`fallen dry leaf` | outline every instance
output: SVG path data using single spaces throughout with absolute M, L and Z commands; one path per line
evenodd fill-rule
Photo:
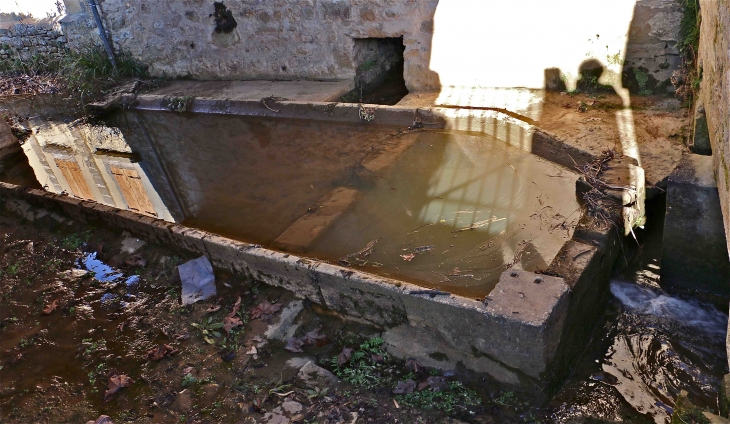
M 298 338 L 296 337 L 291 337 L 284 349 L 294 352 L 303 352 L 302 347 L 317 345 L 321 344 L 321 342 L 326 341 L 326 336 L 320 333 L 322 327 L 320 327 L 308 332 L 303 336 Z
M 233 316 L 226 316 L 223 320 L 223 330 L 227 333 L 229 333 L 231 329 L 236 328 L 234 327 L 242 326 L 243 324 L 242 320 L 240 318 Z
M 267 301 L 263 301 L 263 302 L 256 306 L 251 312 L 251 319 L 261 319 L 266 320 L 270 318 L 277 313 L 281 309 L 283 305 L 279 303 L 273 304 Z
M 434 391 L 440 391 L 446 389 L 448 386 L 445 378 L 441 376 L 429 376 L 426 381 L 419 384 L 417 390 L 420 391 L 428 387 L 429 387 Z
M 86 424 L 113 424 L 113 423 L 110 417 L 106 415 L 101 415 L 95 420 L 88 421 Z
M 182 375 L 184 376 L 188 374 L 194 374 L 196 371 L 194 367 L 190 366 L 187 367 L 183 369 Z
M 145 258 L 138 254 L 128 257 L 125 261 L 126 264 L 132 266 L 138 266 L 143 267 L 145 266 L 147 262 Z
M 406 261 L 410 262 L 415 256 L 415 254 L 406 254 L 404 255 L 400 255 L 401 258 Z
M 337 358 L 338 366 L 340 366 L 346 363 L 350 360 L 353 350 L 352 348 L 344 348 Z
M 422 366 L 416 359 L 410 358 L 406 361 L 405 366 L 406 370 L 416 373 L 418 373 L 422 367 Z
M 57 300 L 55 300 L 50 304 L 45 306 L 44 310 L 42 312 L 43 315 L 48 315 L 52 313 L 57 307 L 59 302 L 58 298 Z
M 231 311 L 227 316 L 232 317 L 240 310 L 241 298 L 239 295 Z
M 148 351 L 147 355 L 148 359 L 157 361 L 163 359 L 164 357 L 168 357 L 173 355 L 179 352 L 179 350 L 167 344 L 162 344 Z
M 112 369 L 109 374 L 108 390 L 104 394 L 104 402 L 107 402 L 111 397 L 113 395 L 121 389 L 129 386 L 135 381 L 128 376 L 123 374 L 119 374 L 116 369 Z
M 285 347 L 285 349 L 291 352 L 299 353 L 303 352 L 302 348 L 304 344 L 303 340 L 300 338 L 293 337 L 291 338 L 290 338 Z
M 211 305 L 206 311 L 207 313 L 211 313 L 216 312 L 221 309 L 221 305 Z
M 397 383 L 397 387 L 393 390 L 393 394 L 408 394 L 412 393 L 416 388 L 416 382 L 410 379 L 405 381 L 400 381 Z

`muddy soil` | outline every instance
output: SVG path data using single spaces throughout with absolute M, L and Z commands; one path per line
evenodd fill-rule
M 538 422 L 536 412 L 512 393 L 493 390 L 483 383 L 464 385 L 451 376 L 421 367 L 416 363 L 395 360 L 380 350 L 376 329 L 345 322 L 332 313 L 294 299 L 293 294 L 242 280 L 216 270 L 217 296 L 185 307 L 180 304 L 181 283 L 175 266 L 193 258 L 183 252 L 143 243 L 127 234 L 80 224 L 55 215 L 43 223 L 23 221 L 0 211 L 0 420 L 5 423 L 45 422 L 87 422 L 105 413 L 115 422 L 184 422 L 193 423 L 238 422 L 264 423 L 437 422 Z M 297 373 L 309 361 L 338 374 L 340 384 L 313 385 Z M 225 332 L 221 326 L 227 316 L 240 325 Z M 300 314 L 289 314 L 295 305 L 302 305 Z
M 614 148 L 620 151 L 621 143 L 618 113 L 622 112 L 623 106 L 620 97 L 614 94 L 575 94 L 546 92 L 541 116 L 536 125 L 574 146 L 597 154 L 604 150 Z M 689 121 L 686 108 L 681 108 L 678 100 L 665 97 L 637 97 L 632 97 L 631 114 L 633 120 L 631 124 L 639 151 L 641 164 L 645 171 L 647 188 L 655 185 L 664 186 L 668 175 L 678 164 L 682 154 L 686 149 L 684 142 L 689 130 Z

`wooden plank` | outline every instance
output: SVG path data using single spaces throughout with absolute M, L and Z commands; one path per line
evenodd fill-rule
M 74 161 L 64 160 L 56 158 L 55 163 L 61 171 L 71 190 L 73 195 L 76 197 L 88 200 L 95 200 L 89 188 L 78 164 Z
M 356 190 L 344 187 L 339 187 L 329 192 L 318 201 L 317 206 L 315 210 L 304 215 L 296 221 L 275 240 L 275 243 L 290 250 L 301 250 L 309 245 L 332 223 L 343 213 L 360 198 L 360 193 Z
M 140 213 L 152 216 L 158 216 L 150 200 L 144 187 L 139 173 L 135 170 L 110 166 L 111 172 L 118 184 L 121 192 L 130 210 Z

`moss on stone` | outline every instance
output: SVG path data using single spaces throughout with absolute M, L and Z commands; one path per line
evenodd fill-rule
M 676 401 L 674 408 L 674 412 L 671 420 L 671 424 L 711 424 L 710 420 L 706 417 L 704 415 L 701 409 L 690 402 L 687 396 L 687 392 L 682 390 Z

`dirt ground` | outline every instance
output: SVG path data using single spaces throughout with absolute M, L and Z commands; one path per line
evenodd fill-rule
M 144 243 L 126 234 L 80 224 L 55 215 L 32 223 L 0 211 L 0 421 L 7 423 L 82 423 L 107 414 L 114 422 L 187 423 L 243 422 L 258 423 L 374 423 L 541 422 L 536 411 L 511 392 L 488 391 L 483 384 L 463 384 L 452 376 L 421 367 L 417 362 L 395 360 L 382 351 L 376 329 L 344 321 L 332 313 L 296 299 L 290 293 L 250 282 L 216 270 L 217 295 L 189 306 L 181 306 L 181 284 L 176 266 L 193 258 L 186 253 Z
M 546 92 L 541 116 L 536 125 L 577 148 L 597 154 L 604 150 L 614 148 L 621 150 L 617 113 L 623 110 L 622 100 L 615 94 L 602 93 L 596 94 L 575 94 Z M 689 131 L 689 121 L 686 108 L 681 108 L 679 101 L 673 98 L 654 96 L 641 97 L 636 96 L 631 99 L 632 103 L 631 107 L 633 132 L 639 149 L 641 164 L 645 171 L 647 187 L 654 185 L 663 186 L 667 177 L 678 164 L 682 154 L 686 149 L 684 143 Z

